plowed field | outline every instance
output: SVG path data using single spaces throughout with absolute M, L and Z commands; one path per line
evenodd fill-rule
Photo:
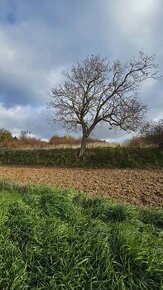
M 53 185 L 60 188 L 71 188 L 86 192 L 92 195 L 103 195 L 113 199 L 119 202 L 137 205 L 155 207 L 163 206 L 163 170 L 138 170 L 102 169 L 79 169 L 51 167 L 52 168 L 42 167 L 27 167 L 5 166 L 0 166 L 0 178 L 8 178 L 14 181 L 24 183 Z

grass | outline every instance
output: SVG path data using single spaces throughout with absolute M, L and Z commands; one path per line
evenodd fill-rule
M 77 167 L 96 168 L 163 168 L 163 152 L 161 149 L 152 147 L 148 148 L 128 147 L 117 147 L 115 148 L 110 147 L 106 148 L 99 148 L 87 149 L 85 160 L 81 161 L 78 157 L 78 149 L 35 149 L 31 150 L 27 149 L 0 149 L 0 164 L 34 165 L 55 166 Z
M 46 289 L 91 290 L 136 290 L 140 289 L 159 290 L 163 289 L 163 210 L 145 210 L 125 205 L 114 204 L 103 198 L 94 198 L 71 191 L 61 191 L 54 188 L 31 186 L 20 186 L 1 181 L 0 186 L 0 280 L 0 289 L 5 290 Z

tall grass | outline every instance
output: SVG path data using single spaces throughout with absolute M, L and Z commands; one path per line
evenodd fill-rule
M 76 289 L 109 290 L 136 290 L 140 289 L 159 290 L 163 289 L 163 226 L 162 222 L 163 216 L 163 210 L 143 210 L 129 206 L 114 204 L 103 198 L 93 198 L 71 191 L 60 191 L 53 188 L 41 187 L 22 187 L 3 182 L 0 185 L 0 204 L 1 208 L 0 223 L 0 289 L 16 289 L 20 290 L 31 289 L 67 289 L 72 290 Z M 157 223 L 154 217 L 157 217 Z

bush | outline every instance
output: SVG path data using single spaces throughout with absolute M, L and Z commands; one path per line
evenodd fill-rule
M 81 161 L 78 157 L 78 150 L 74 149 L 44 149 L 22 150 L 0 149 L 0 164 L 31 165 L 58 166 L 78 167 L 99 168 L 150 168 L 148 167 L 157 168 L 163 168 L 163 153 L 161 149 L 157 148 L 150 148 L 122 147 L 113 148 L 100 148 L 88 149 L 85 160 Z
M 163 148 L 163 119 L 161 119 L 157 122 L 149 123 L 149 122 L 144 125 L 140 130 L 140 134 L 141 135 L 133 137 L 130 141 L 129 139 L 128 146 L 139 146 L 137 147 L 151 146 L 156 147 Z
M 0 141 L 1 145 L 5 146 L 6 143 L 12 140 L 13 140 L 12 133 L 10 131 L 3 128 L 4 129 L 0 129 Z
M 163 119 L 160 119 L 158 122 L 148 123 L 142 128 L 142 135 L 143 135 L 145 140 L 150 144 L 154 144 L 160 147 L 161 148 L 163 148 Z

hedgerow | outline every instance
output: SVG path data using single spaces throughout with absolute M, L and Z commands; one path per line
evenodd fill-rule
M 114 148 L 108 147 L 110 148 L 100 148 L 88 149 L 86 156 L 84 160 L 80 160 L 78 157 L 78 149 L 42 149 L 22 150 L 0 149 L 0 164 L 19 165 L 32 165 L 55 166 L 80 167 L 117 168 L 150 168 L 148 167 L 157 168 L 163 168 L 163 151 L 158 148 L 148 148 L 126 147 L 118 147 Z

